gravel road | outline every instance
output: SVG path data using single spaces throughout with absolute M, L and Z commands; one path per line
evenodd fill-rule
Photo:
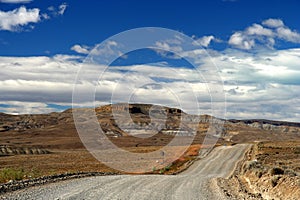
M 242 144 L 233 146 L 223 146 L 216 148 L 205 158 L 196 162 L 186 171 L 178 175 L 126 175 L 104 176 L 84 178 L 65 181 L 49 184 L 42 186 L 33 187 L 6 194 L 0 198 L 7 199 L 43 199 L 47 200 L 56 199 L 86 199 L 119 200 L 128 199 L 139 200 L 144 199 L 151 200 L 170 199 L 187 200 L 206 199 L 211 200 L 216 199 L 221 200 L 226 198 L 219 189 L 214 178 L 219 177 L 225 177 L 229 176 L 235 167 L 236 163 L 242 158 L 245 152 L 251 145 L 247 145 Z

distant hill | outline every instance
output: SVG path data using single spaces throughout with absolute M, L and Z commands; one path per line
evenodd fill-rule
M 212 136 L 221 136 L 224 140 L 231 141 L 235 141 L 257 139 L 267 139 L 272 134 L 285 134 L 300 135 L 300 123 L 266 120 L 262 119 L 240 120 L 229 119 L 231 120 L 218 119 L 208 115 L 204 115 L 198 116 L 194 115 L 190 115 L 177 108 L 173 108 L 148 104 L 115 104 L 113 105 L 107 105 L 95 108 L 95 112 L 98 118 L 102 130 L 109 136 L 113 137 L 132 136 L 142 134 L 153 134 L 157 133 L 169 135 L 173 135 L 191 136 L 197 134 L 205 135 L 209 130 Z M 72 112 L 72 108 L 60 113 L 57 112 L 46 114 L 11 115 L 0 113 L 0 132 L 21 132 L 25 134 L 33 131 L 43 132 L 47 132 L 54 129 L 58 129 L 61 133 L 68 132 L 66 127 L 71 127 L 73 134 L 77 134 L 75 129 Z M 122 113 L 129 113 L 131 117 L 122 117 Z M 91 108 L 80 108 L 84 111 L 91 110 Z M 116 120 L 119 115 L 120 120 Z M 211 126 L 213 121 L 215 125 Z

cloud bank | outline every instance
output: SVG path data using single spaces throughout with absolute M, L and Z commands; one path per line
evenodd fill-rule
M 86 75 L 79 86 L 83 88 L 95 87 L 95 83 L 89 78 L 98 73 L 101 78 L 97 84 L 96 105 L 111 103 L 111 94 L 115 94 L 114 100 L 120 100 L 128 94 L 129 88 L 134 92 L 131 101 L 163 104 L 171 106 L 179 106 L 176 102 L 177 98 L 183 99 L 181 106 L 185 108 L 187 112 L 193 113 L 193 110 L 188 110 L 193 98 L 193 92 L 198 91 L 199 100 L 199 106 L 202 113 L 211 113 L 211 100 L 204 81 L 199 81 L 199 77 L 195 75 L 194 71 L 183 66 L 181 68 L 169 66 L 162 67 L 158 65 L 117 66 L 107 71 L 103 77 L 100 73 L 107 66 L 92 66 L 81 64 L 80 57 L 61 55 L 53 57 L 26 57 L 22 58 L 8 57 L 0 57 L 1 68 L 0 87 L 1 96 L 0 103 L 4 112 L 37 113 L 62 110 L 46 105 L 51 104 L 62 106 L 71 106 L 72 89 L 77 72 L 82 65 L 87 71 Z M 299 121 L 300 105 L 299 95 L 300 85 L 299 77 L 300 49 L 278 50 L 268 51 L 259 55 L 228 49 L 226 51 L 216 53 L 211 57 L 204 58 L 200 71 L 209 70 L 211 58 L 220 70 L 220 74 L 224 81 L 224 87 L 227 98 L 227 118 L 262 118 L 295 121 Z M 85 102 L 83 98 L 82 105 L 87 106 L 93 106 L 92 102 Z
M 135 65 L 107 67 L 99 64 L 87 64 L 82 62 L 85 57 L 69 55 L 57 55 L 53 57 L 0 57 L 1 72 L 0 77 L 0 111 L 11 113 L 38 113 L 60 111 L 72 104 L 72 92 L 77 72 L 82 66 L 86 71 L 78 86 L 84 90 L 96 86 L 96 105 L 101 105 L 121 101 L 130 94 L 130 102 L 144 102 L 184 108 L 186 112 L 195 113 L 191 105 L 196 96 L 201 113 L 211 114 L 211 97 L 205 81 L 198 76 L 193 69 L 184 66 L 174 67 L 166 62 L 163 66 L 159 63 Z M 181 46 L 180 39 L 156 42 L 156 46 L 175 52 L 180 56 L 185 56 L 194 60 L 203 76 L 213 76 L 216 72 L 222 77 L 224 84 L 224 90 L 227 100 L 227 107 L 226 118 L 262 118 L 278 120 L 299 121 L 300 113 L 300 70 L 299 66 L 300 60 L 300 48 L 283 49 L 279 50 L 275 49 L 277 39 L 298 44 L 298 32 L 289 28 L 279 19 L 268 19 L 259 24 L 255 23 L 241 31 L 237 31 L 230 36 L 228 43 L 232 46 L 222 50 L 202 49 L 198 46 L 208 47 L 215 36 L 206 36 L 197 40 L 193 50 L 186 51 Z M 80 54 L 87 54 L 91 52 L 95 55 L 114 53 L 114 48 L 120 44 L 111 40 L 103 50 L 91 51 L 90 47 L 75 44 L 71 49 Z M 83 98 L 79 106 L 93 106 L 94 104 Z M 218 71 L 211 71 L 212 62 L 218 67 Z M 225 103 L 218 99 L 214 99 L 216 105 Z M 99 81 L 95 82 L 91 77 L 99 76 Z M 176 101 L 182 98 L 181 105 Z M 175 61 L 179 57 L 172 57 Z M 107 73 L 101 74 L 104 70 Z

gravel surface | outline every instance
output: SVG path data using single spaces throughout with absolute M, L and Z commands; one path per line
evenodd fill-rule
M 224 146 L 216 148 L 205 158 L 196 162 L 186 171 L 178 175 L 128 175 L 106 176 L 92 177 L 65 181 L 39 186 L 33 187 L 2 195 L 0 199 L 43 199 L 47 200 L 56 199 L 81 199 L 122 200 L 128 199 L 139 200 L 143 199 L 152 200 L 169 199 L 188 200 L 205 199 L 209 200 L 218 199 L 218 200 L 227 199 L 218 187 L 215 178 L 220 177 L 228 177 L 234 169 L 236 164 L 243 156 L 245 152 L 251 145 L 236 145 L 234 146 Z

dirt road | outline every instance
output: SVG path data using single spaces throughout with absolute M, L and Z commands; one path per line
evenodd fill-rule
M 207 199 L 211 200 L 216 199 L 227 199 L 219 190 L 213 178 L 220 177 L 226 177 L 230 175 L 236 164 L 243 156 L 249 145 L 234 145 L 236 146 L 220 147 L 216 148 L 205 158 L 194 163 L 188 170 L 181 174 L 172 176 L 168 175 L 129 175 L 107 176 L 95 177 L 79 179 L 50 184 L 43 186 L 30 188 L 11 193 L 5 195 L 6 199 L 89 199 L 99 199 L 104 200 L 121 199 L 119 200 L 128 199 L 139 200 L 144 199 L 151 200 L 167 199 L 186 200 Z

